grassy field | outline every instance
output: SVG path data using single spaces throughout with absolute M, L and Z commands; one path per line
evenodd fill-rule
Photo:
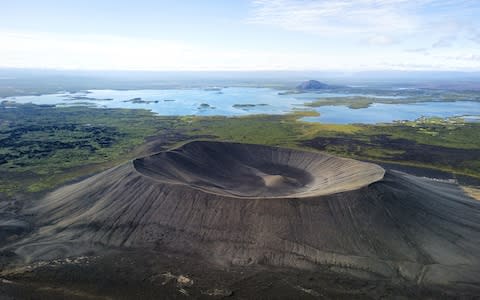
M 56 108 L 49 106 L 27 105 L 1 105 L 0 112 L 0 192 L 11 194 L 19 191 L 36 192 L 51 188 L 66 181 L 110 166 L 130 158 L 134 155 L 136 148 L 142 145 L 147 137 L 162 134 L 171 138 L 171 134 L 178 122 L 177 118 L 165 117 L 158 117 L 145 110 L 98 109 L 75 107 Z
M 209 135 L 213 135 L 222 140 L 298 148 L 305 148 L 325 151 L 342 156 L 374 161 L 399 163 L 407 165 L 427 167 L 480 178 L 480 141 L 477 137 L 480 129 L 480 123 L 467 123 L 459 119 L 422 119 L 412 122 L 407 122 L 377 125 L 345 125 L 310 123 L 297 120 L 305 113 L 299 112 L 294 114 L 283 116 L 253 116 L 230 118 L 221 117 L 215 118 L 190 118 L 189 131 Z
M 144 153 L 146 142 L 153 141 L 161 146 L 157 151 L 191 140 L 205 138 L 326 151 L 342 156 L 376 161 L 391 162 L 441 169 L 480 178 L 480 140 L 478 136 L 480 123 L 466 123 L 459 119 L 429 119 L 385 125 L 338 125 L 300 122 L 299 117 L 315 114 L 314 112 L 297 112 L 286 115 L 260 115 L 241 117 L 161 117 L 144 110 L 102 109 L 83 107 L 68 107 L 56 108 L 51 106 L 25 105 L 3 103 L 0 107 L 0 193 L 6 195 L 43 192 L 71 180 L 100 171 Z
M 349 96 L 337 97 L 323 97 L 311 102 L 303 104 L 308 107 L 334 106 L 346 106 L 352 109 L 366 108 L 374 103 L 391 104 L 406 104 L 436 101 L 446 102 L 463 101 L 480 101 L 480 97 L 477 93 L 470 91 L 463 91 L 459 92 L 451 91 L 419 90 L 410 90 L 398 92 L 384 91 L 384 95 L 376 89 L 372 94 L 379 94 L 379 97 L 363 96 L 357 96 L 353 94 Z M 363 93 L 368 93 L 368 91 L 363 91 Z

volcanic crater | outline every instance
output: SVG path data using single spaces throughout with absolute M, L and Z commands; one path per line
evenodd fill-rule
M 333 271 L 362 277 L 406 280 L 423 284 L 467 284 L 472 286 L 480 283 L 480 203 L 467 196 L 456 183 L 432 180 L 382 168 L 376 165 L 319 153 L 257 145 L 203 141 L 189 143 L 175 149 L 133 160 L 76 183 L 55 190 L 24 211 L 36 229 L 22 240 L 9 247 L 27 261 L 98 253 L 110 249 L 152 249 L 161 253 L 174 253 L 178 255 L 197 255 L 213 266 L 276 266 L 304 269 L 328 268 Z
M 246 144 L 211 142 L 193 142 L 176 149 L 160 153 L 133 161 L 135 169 L 142 174 L 159 182 L 171 184 L 180 184 L 214 194 L 246 198 L 296 198 L 317 196 L 356 189 L 382 179 L 385 171 L 376 165 L 319 153 L 312 153 L 288 149 Z

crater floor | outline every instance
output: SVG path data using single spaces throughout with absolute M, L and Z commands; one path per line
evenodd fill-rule
M 181 184 L 215 194 L 249 198 L 264 197 L 306 197 L 324 195 L 356 189 L 377 181 L 383 178 L 384 170 L 379 166 L 354 160 L 335 157 L 326 154 L 305 152 L 291 149 L 232 143 L 208 142 L 193 142 L 176 149 L 140 159 L 134 160 L 135 169 L 142 174 L 155 180 L 172 184 Z

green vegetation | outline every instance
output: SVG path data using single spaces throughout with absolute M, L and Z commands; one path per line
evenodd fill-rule
M 351 125 L 323 124 L 302 122 L 298 121 L 299 118 L 307 116 L 317 116 L 318 112 L 306 111 L 298 111 L 285 115 L 256 115 L 236 117 L 186 117 L 182 118 L 188 125 L 188 130 L 192 133 L 203 135 L 214 136 L 221 140 L 257 144 L 274 145 L 288 147 L 300 147 L 300 142 L 314 137 L 321 133 L 326 136 L 334 136 L 340 134 L 352 134 L 359 130 L 359 126 Z
M 477 93 L 466 91 L 459 92 L 445 91 L 431 91 L 427 90 L 417 91 L 404 91 L 396 93 L 386 92 L 383 96 L 380 91 L 375 90 L 374 94 L 380 94 L 380 97 L 356 96 L 330 97 L 320 98 L 312 102 L 308 102 L 303 105 L 310 107 L 333 106 L 346 106 L 353 109 L 367 108 L 374 103 L 391 104 L 404 104 L 437 101 L 445 102 L 464 101 L 480 101 L 480 97 Z M 368 91 L 363 91 L 363 93 L 368 93 Z
M 293 146 L 297 140 L 297 132 L 295 126 L 292 126 L 292 121 L 295 121 L 295 117 L 274 116 L 268 115 L 260 116 L 237 117 L 189 117 L 183 118 L 189 125 L 190 132 L 202 135 L 210 135 L 218 137 L 221 140 L 226 140 L 247 143 L 274 145 Z
M 342 156 L 381 162 L 388 162 L 439 169 L 480 178 L 480 140 L 478 134 L 480 127 L 480 123 L 466 123 L 459 118 L 445 119 L 422 119 L 412 122 L 400 122 L 391 124 L 375 125 L 345 125 L 325 124 L 301 122 L 297 119 L 310 112 L 298 112 L 285 116 L 251 116 L 230 118 L 222 117 L 209 118 L 195 117 L 189 118 L 189 124 L 191 132 L 215 136 L 222 140 L 250 143 L 274 145 L 296 148 L 305 148 L 325 151 Z
M 397 122 L 391 125 L 375 126 L 369 126 L 370 129 L 375 129 L 373 134 L 385 134 L 397 139 L 401 138 L 415 141 L 420 144 L 434 145 L 439 146 L 462 149 L 480 149 L 480 139 L 478 139 L 478 131 L 480 128 L 480 123 L 471 122 L 473 123 L 466 122 L 461 118 L 421 118 L 415 121 L 405 121 Z
M 83 107 L 67 107 L 57 108 L 50 106 L 26 105 L 18 105 L 14 106 L 0 106 L 0 192 L 9 194 L 20 191 L 35 192 L 50 188 L 73 178 L 91 173 L 132 157 L 135 153 L 135 149 L 142 145 L 147 137 L 167 131 L 171 133 L 177 124 L 176 118 L 166 117 L 159 117 L 145 110 L 99 109 Z M 177 141 L 171 137 L 164 139 L 166 143 Z
M 356 109 L 365 108 L 369 107 L 372 103 L 377 102 L 382 102 L 386 98 L 375 98 L 356 96 L 350 97 L 333 97 L 321 98 L 315 101 L 305 103 L 304 105 L 309 107 L 332 106 L 346 106 L 352 109 Z
M 342 156 L 377 161 L 399 163 L 441 169 L 480 178 L 480 140 L 478 136 L 480 123 L 466 123 L 461 118 L 441 119 L 421 119 L 414 122 L 401 122 L 379 125 L 345 125 L 310 123 L 299 121 L 300 117 L 316 115 L 314 111 L 298 111 L 285 115 L 259 115 L 239 117 L 162 117 L 145 110 L 105 109 L 85 107 L 57 107 L 26 104 L 3 103 L 0 107 L 0 193 L 7 194 L 43 192 L 69 181 L 103 170 L 137 156 L 157 151 L 199 138 L 214 139 L 325 151 Z

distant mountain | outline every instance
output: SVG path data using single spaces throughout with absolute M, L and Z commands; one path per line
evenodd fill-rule
M 314 80 L 310 80 L 306 81 L 297 86 L 297 89 L 300 90 L 318 90 L 330 88 L 330 86 L 324 83 Z

